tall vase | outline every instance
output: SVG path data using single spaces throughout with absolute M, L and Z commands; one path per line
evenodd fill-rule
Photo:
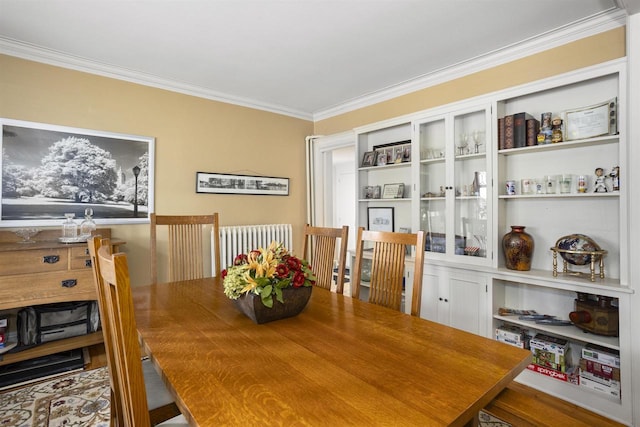
M 530 270 L 532 257 L 534 248 L 534 240 L 532 236 L 524 231 L 525 226 L 511 226 L 511 231 L 503 236 L 502 242 L 502 246 L 505 258 L 506 268 L 513 270 L 524 271 Z

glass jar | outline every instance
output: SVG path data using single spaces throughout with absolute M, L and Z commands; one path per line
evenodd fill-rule
M 92 208 L 85 208 L 85 217 L 80 226 L 80 236 L 84 238 L 85 237 L 90 237 L 96 229 L 96 225 L 92 218 L 93 214 Z
M 66 219 L 63 223 L 62 228 L 62 237 L 65 239 L 73 239 L 77 238 L 78 232 L 78 226 L 74 220 L 75 216 L 75 213 L 64 213 Z

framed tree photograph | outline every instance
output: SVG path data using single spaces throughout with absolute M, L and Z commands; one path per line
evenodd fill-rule
M 367 213 L 368 215 L 368 230 L 373 231 L 385 231 L 394 232 L 394 207 L 368 207 Z
M 149 221 L 149 214 L 153 212 L 154 178 L 154 138 L 7 119 L 0 119 L 3 134 L 0 143 L 2 150 L 2 201 L 0 205 L 0 227 L 44 226 L 61 225 L 66 215 L 73 213 L 76 219 L 82 219 L 86 208 L 93 209 L 93 218 L 97 224 L 142 223 Z

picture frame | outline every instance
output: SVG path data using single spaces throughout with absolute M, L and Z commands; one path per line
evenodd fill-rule
M 410 162 L 411 160 L 411 145 L 409 144 L 403 146 L 403 149 L 402 162 Z
M 614 98 L 601 103 L 564 112 L 564 138 L 566 141 L 584 139 L 613 134 L 617 133 L 617 116 L 616 112 L 617 100 L 618 99 Z
M 394 148 L 394 163 L 398 164 L 403 162 L 403 148 L 400 146 Z
M 364 153 L 363 158 L 361 165 L 361 167 L 374 167 L 377 159 L 375 151 L 369 151 Z
M 373 231 L 385 231 L 394 232 L 394 207 L 367 207 L 368 226 L 368 230 Z
M 262 195 L 285 196 L 289 196 L 289 178 L 265 176 L 260 176 L 229 174 L 206 172 L 196 172 L 196 193 L 221 194 Z
M 376 166 L 383 166 L 387 164 L 387 155 L 385 151 L 383 150 L 378 150 L 380 151 L 376 151 Z
M 404 194 L 404 183 L 394 183 L 392 184 L 385 184 L 382 193 L 382 199 L 396 199 L 403 198 Z
M 365 186 L 364 189 L 364 193 L 363 195 L 364 199 L 380 199 L 381 195 L 381 187 L 379 186 Z
M 61 226 L 66 213 L 73 213 L 77 222 L 82 219 L 86 208 L 92 208 L 94 223 L 101 224 L 149 223 L 149 214 L 154 210 L 154 174 L 155 137 L 142 136 L 1 118 L 2 134 L 0 145 L 3 151 L 2 168 L 2 202 L 0 206 L 0 227 L 18 227 Z

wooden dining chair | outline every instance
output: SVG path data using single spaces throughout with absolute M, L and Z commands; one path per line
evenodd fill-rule
M 307 224 L 305 227 L 304 238 L 303 256 L 310 262 L 313 271 L 316 276 L 316 286 L 331 290 L 333 279 L 333 268 L 335 259 L 337 239 L 340 239 L 340 247 L 338 255 L 338 266 L 336 284 L 336 293 L 343 293 L 348 236 L 348 225 L 341 228 L 317 227 L 313 227 Z
M 137 335 L 126 254 L 111 255 L 112 248 L 109 239 L 102 239 L 99 235 L 88 239 L 88 245 L 96 288 L 111 388 L 110 414 L 110 426 L 119 426 L 144 427 L 154 425 L 167 426 L 188 426 L 187 421 L 181 414 L 168 390 L 149 359 L 142 360 Z
M 371 254 L 371 270 L 369 296 L 369 302 L 395 309 L 400 310 L 402 302 L 403 284 L 407 246 L 415 246 L 415 260 L 414 264 L 411 314 L 419 317 L 422 284 L 425 241 L 425 233 L 421 230 L 414 234 L 376 231 L 369 231 L 359 226 L 357 237 L 355 260 L 351 274 L 352 282 L 352 294 L 354 298 L 359 298 L 361 283 L 361 274 L 365 242 L 373 242 L 373 250 Z
M 158 283 L 158 226 L 167 226 L 168 270 L 167 281 L 173 281 L 197 279 L 205 277 L 204 266 L 204 248 L 203 230 L 204 226 L 211 226 L 215 237 L 219 235 L 219 221 L 218 212 L 211 215 L 191 215 L 187 216 L 159 215 L 152 213 L 150 217 L 150 230 L 151 242 L 150 246 L 151 258 L 151 273 L 152 283 Z M 219 239 L 213 239 L 211 251 L 213 255 L 212 276 L 220 276 L 220 248 Z

